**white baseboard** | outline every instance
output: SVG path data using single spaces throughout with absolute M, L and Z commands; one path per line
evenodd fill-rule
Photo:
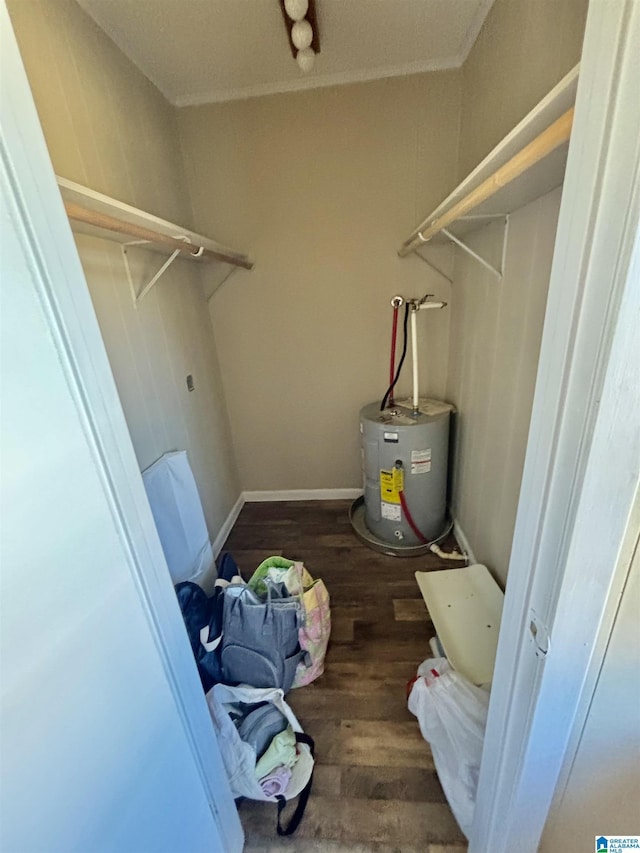
M 362 495 L 362 489 L 355 489 L 343 488 L 341 489 L 320 489 L 286 490 L 262 491 L 245 491 L 243 495 L 245 502 L 305 501 L 318 500 L 355 499 Z
M 469 541 L 464 531 L 455 517 L 454 518 L 454 526 L 453 530 L 455 538 L 462 549 L 467 555 L 470 564 L 475 564 L 477 561 Z
M 250 491 L 242 492 L 223 523 L 212 545 L 214 559 L 218 556 L 245 503 L 250 502 L 304 501 L 315 500 L 355 499 L 363 494 L 361 489 L 346 489 L 283 490 L 265 491 Z
M 224 544 L 245 503 L 245 494 L 241 493 L 222 525 L 212 545 L 213 557 L 217 558 Z

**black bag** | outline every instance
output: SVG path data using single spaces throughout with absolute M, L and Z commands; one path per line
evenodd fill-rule
M 224 601 L 223 600 L 223 589 L 232 579 L 240 576 L 238 567 L 231 555 L 226 552 L 221 558 L 218 567 L 218 579 L 212 596 L 208 597 L 202 588 L 196 584 L 188 581 L 182 582 L 175 586 L 175 590 L 203 687 L 206 693 L 215 683 L 222 681 L 222 670 L 220 656 L 220 646 L 222 634 Z

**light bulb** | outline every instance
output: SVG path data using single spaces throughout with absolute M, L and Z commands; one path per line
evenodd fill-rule
M 303 50 L 307 48 L 311 45 L 313 38 L 313 31 L 310 23 L 305 19 L 294 22 L 291 31 L 291 36 L 293 43 L 298 50 Z
M 309 47 L 298 51 L 296 58 L 298 64 L 300 68 L 304 73 L 308 73 L 313 67 L 315 59 L 315 52 Z
M 298 21 L 304 18 L 308 10 L 308 0 L 285 0 L 284 4 L 286 12 L 291 20 Z

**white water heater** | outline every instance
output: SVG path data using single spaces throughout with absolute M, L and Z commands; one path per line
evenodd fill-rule
M 360 411 L 360 426 L 366 526 L 373 535 L 384 542 L 401 547 L 425 544 L 415 532 L 407 516 L 406 507 L 414 524 L 427 542 L 442 536 L 446 521 L 447 480 L 450 419 L 454 407 L 448 403 L 430 399 L 420 399 L 417 413 L 413 401 L 404 401 L 381 411 L 379 403 L 371 403 Z

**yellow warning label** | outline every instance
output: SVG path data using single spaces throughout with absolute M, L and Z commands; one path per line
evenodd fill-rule
M 389 503 L 400 504 L 400 492 L 404 490 L 404 471 L 398 467 L 391 470 L 380 469 L 380 482 L 381 500 Z

